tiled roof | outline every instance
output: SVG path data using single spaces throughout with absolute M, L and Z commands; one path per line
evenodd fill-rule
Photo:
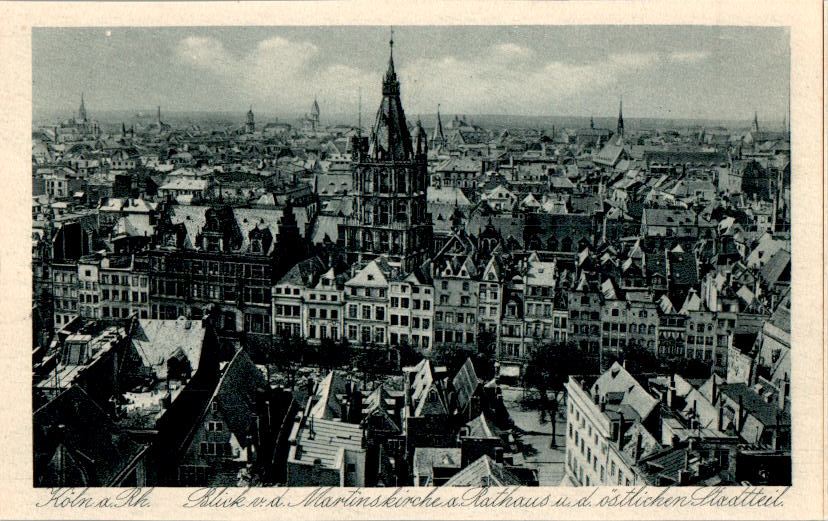
M 490 422 L 483 412 L 478 416 L 465 424 L 469 431 L 465 434 L 466 437 L 480 439 L 501 439 L 501 431 L 497 426 Z
M 457 448 L 417 447 L 414 452 L 413 461 L 413 467 L 417 470 L 419 475 L 432 475 L 433 467 L 454 468 L 460 468 L 462 457 L 462 450 Z
M 619 393 L 623 395 L 619 405 L 627 405 L 638 416 L 637 420 L 644 421 L 650 415 L 659 402 L 644 389 L 638 381 L 617 362 L 614 362 L 612 366 L 597 379 L 592 388 L 594 392 L 602 396 L 612 393 Z
M 501 463 L 497 463 L 493 460 L 488 455 L 484 455 L 460 471 L 449 479 L 443 486 L 452 487 L 469 487 L 492 486 L 500 487 L 507 486 L 520 486 L 524 483 L 519 479 Z
M 296 436 L 296 445 L 291 448 L 289 460 L 311 464 L 318 460 L 323 467 L 335 469 L 342 468 L 344 461 L 344 451 L 362 451 L 363 428 L 358 425 L 310 417 L 305 419 Z
M 465 410 L 480 383 L 475 371 L 472 360 L 469 356 L 461 367 L 452 382 L 457 399 L 457 403 L 460 410 Z
M 33 416 L 34 462 L 35 486 L 114 486 L 119 474 L 126 470 L 145 448 L 128 435 L 120 432 L 117 426 L 102 408 L 98 405 L 78 386 L 73 386 L 36 411 Z M 63 448 L 62 458 L 56 454 Z
M 216 392 L 210 402 L 216 402 L 231 431 L 242 446 L 247 447 L 247 434 L 254 435 L 256 427 L 256 405 L 258 389 L 267 389 L 268 385 L 263 374 L 256 366 L 244 350 L 239 350 L 225 368 L 220 379 Z
M 187 361 L 190 367 L 191 375 L 195 373 L 199 366 L 206 330 L 202 322 L 187 320 L 182 317 L 176 320 L 164 320 L 142 319 L 137 322 L 137 328 L 131 336 L 131 342 L 145 367 L 149 368 L 154 372 L 156 377 L 163 380 L 167 374 L 167 362 L 174 358 Z

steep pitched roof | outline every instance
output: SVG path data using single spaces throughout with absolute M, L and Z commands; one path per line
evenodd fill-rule
M 256 411 L 257 389 L 267 389 L 268 385 L 262 372 L 258 369 L 244 350 L 239 350 L 225 368 L 219 382 L 215 394 L 209 402 L 217 404 L 231 431 L 242 446 L 246 447 L 248 443 L 247 436 L 254 433 L 256 426 Z
M 138 443 L 125 433 L 121 433 L 112 419 L 78 386 L 72 386 L 35 412 L 33 416 L 34 464 L 35 486 L 116 486 L 119 478 L 145 450 L 145 446 Z
M 469 356 L 461 367 L 452 382 L 453 387 L 456 393 L 458 408 L 462 411 L 467 407 L 472 397 L 480 384 L 480 380 L 477 377 L 472 360 Z
M 497 463 L 493 460 L 488 455 L 484 455 L 450 478 L 443 486 L 451 487 L 508 486 L 519 486 L 525 484 L 520 480 L 513 473 L 506 469 L 502 463 Z
M 145 366 L 151 369 L 159 379 L 165 379 L 167 374 L 167 362 L 174 358 L 187 361 L 192 375 L 199 367 L 206 331 L 202 322 L 186 320 L 182 317 L 176 320 L 166 320 L 140 319 L 137 323 L 137 327 L 131 337 L 131 342 Z

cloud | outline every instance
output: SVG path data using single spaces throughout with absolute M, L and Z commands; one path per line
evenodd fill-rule
M 613 54 L 609 56 L 609 63 L 622 67 L 645 67 L 652 64 L 658 60 L 658 54 L 654 52 L 650 52 L 646 53 L 635 53 Z
M 703 51 L 687 51 L 683 52 L 674 52 L 669 55 L 669 60 L 680 63 L 696 63 L 705 60 L 709 56 L 709 52 Z
M 447 112 L 478 113 L 500 112 L 520 114 L 570 112 L 576 99 L 583 99 L 583 94 L 605 92 L 606 97 L 614 99 L 627 77 L 657 64 L 661 57 L 655 52 L 616 53 L 585 62 L 575 63 L 538 56 L 530 49 L 514 43 L 494 43 L 475 57 L 445 55 L 440 57 L 428 56 L 397 64 L 406 110 L 413 116 L 418 113 L 434 111 L 439 102 Z M 305 111 L 316 94 L 325 113 L 356 113 L 360 87 L 363 97 L 364 116 L 369 116 L 379 102 L 381 78 L 385 67 L 367 71 L 346 62 L 332 62 L 312 43 L 276 37 L 263 40 L 247 53 L 238 54 L 230 51 L 216 38 L 191 36 L 183 39 L 177 45 L 176 54 L 180 62 L 210 74 L 234 96 L 274 112 L 300 113 Z
M 493 46 L 493 51 L 497 54 L 505 58 L 518 59 L 525 59 L 530 58 L 533 54 L 532 50 L 513 43 L 505 43 Z
M 270 111 L 294 113 L 303 112 L 308 108 L 314 95 L 318 95 L 321 103 L 342 110 L 356 109 L 359 86 L 368 84 L 379 85 L 380 72 L 368 73 L 346 64 L 319 64 L 319 48 L 311 42 L 293 41 L 279 37 L 269 38 L 260 42 L 246 54 L 234 54 L 215 38 L 191 36 L 180 40 L 175 50 L 178 59 L 185 64 L 213 75 L 214 79 L 223 83 L 227 89 L 259 106 L 265 105 Z
M 487 49 L 480 58 L 471 59 L 447 56 L 440 59 L 420 58 L 399 68 L 407 106 L 424 111 L 433 111 L 439 102 L 447 112 L 485 113 L 494 111 L 519 114 L 566 112 L 570 110 L 569 101 L 586 92 L 605 91 L 607 96 L 613 98 L 618 85 L 629 75 L 658 63 L 658 53 L 621 53 L 582 63 L 534 60 L 531 52 L 513 44 L 496 44 Z

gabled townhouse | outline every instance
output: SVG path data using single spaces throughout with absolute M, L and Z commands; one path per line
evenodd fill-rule
M 366 347 L 372 345 L 384 345 L 388 342 L 389 310 L 390 301 L 388 292 L 391 269 L 385 259 L 381 257 L 367 263 L 345 282 L 345 314 L 344 321 L 346 338 L 353 345 Z

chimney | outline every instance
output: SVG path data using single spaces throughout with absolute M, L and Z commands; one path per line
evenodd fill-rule
M 785 375 L 785 379 L 781 382 L 779 386 L 778 397 L 778 402 L 777 406 L 780 411 L 783 411 L 785 408 L 785 403 L 788 396 L 790 383 L 789 383 L 787 375 Z
M 503 463 L 503 459 L 504 451 L 503 447 L 495 447 L 494 452 L 495 458 L 494 458 L 496 463 L 502 464 Z
M 469 409 L 470 420 L 475 418 L 481 414 L 481 410 L 480 397 L 476 395 L 471 397 L 470 404 L 470 411 Z
M 248 456 L 250 460 L 254 462 L 256 459 L 255 454 L 256 456 L 256 449 L 254 441 L 254 437 L 252 434 L 248 434 L 245 439 L 246 439 L 246 445 L 249 452 Z
M 779 451 L 780 441 L 780 423 L 781 412 L 777 409 L 775 417 L 775 428 L 772 435 L 772 451 Z
M 715 374 L 712 378 L 711 397 L 711 403 L 715 405 L 717 403 L 718 395 L 718 387 L 717 382 Z
M 636 441 L 634 455 L 634 461 L 637 462 L 639 461 L 641 457 L 642 445 L 643 437 L 641 433 L 639 432 L 636 437 Z
M 671 375 L 670 383 L 667 396 L 667 404 L 668 408 L 672 410 L 676 395 L 676 392 L 674 375 Z
M 724 409 L 723 403 L 720 403 L 717 410 L 717 430 L 721 431 L 723 430 L 724 422 L 723 407 Z
M 349 421 L 352 423 L 360 423 L 362 418 L 362 394 L 357 388 L 355 384 L 352 384 L 352 396 L 350 402 L 350 414 Z
M 743 400 L 742 395 L 739 395 L 737 408 L 735 412 L 734 419 L 734 428 L 737 434 L 741 431 L 742 423 L 742 416 Z
M 340 417 L 343 422 L 349 422 L 350 418 L 349 397 L 345 396 L 340 403 L 341 412 L 340 410 Z

